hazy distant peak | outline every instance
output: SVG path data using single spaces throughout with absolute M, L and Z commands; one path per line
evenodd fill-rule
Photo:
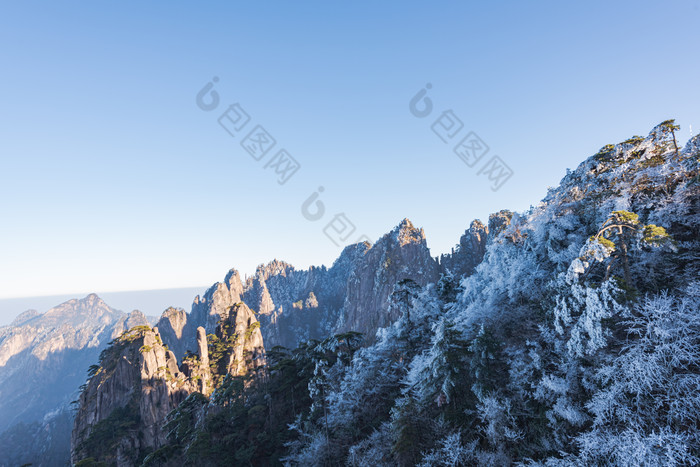
M 36 317 L 42 315 L 37 310 L 31 309 L 22 313 L 15 318 L 9 326 L 19 326 L 31 320 Z
M 72 316 L 85 315 L 95 318 L 102 315 L 114 315 L 122 313 L 111 308 L 97 295 L 93 293 L 81 299 L 75 299 L 69 300 L 51 309 L 44 314 L 44 318 L 59 318 Z

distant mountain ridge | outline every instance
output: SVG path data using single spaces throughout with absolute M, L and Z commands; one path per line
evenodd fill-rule
M 105 292 L 93 291 L 114 309 L 123 310 L 129 310 L 138 309 L 149 317 L 155 317 L 154 323 L 168 306 L 175 306 L 189 308 L 193 297 L 207 287 L 182 287 L 177 288 Z M 73 299 L 82 297 L 89 294 L 77 294 L 8 298 L 0 298 L 0 327 L 12 324 L 13 319 L 26 310 L 34 310 L 39 314 L 43 313 L 57 305 Z
M 448 269 L 431 256 L 423 229 L 416 228 L 409 219 L 404 219 L 389 233 L 383 236 L 373 246 L 366 242 L 347 246 L 330 268 L 323 266 L 300 270 L 283 261 L 276 260 L 258 267 L 255 274 L 243 281 L 238 271 L 232 268 L 222 282 L 213 285 L 202 295 L 195 298 L 190 314 L 180 310 L 167 310 L 156 325 L 180 360 L 186 351 L 195 349 L 195 330 L 200 325 L 212 334 L 223 313 L 239 302 L 243 302 L 258 313 L 264 340 L 267 347 L 281 346 L 291 348 L 306 340 L 323 338 L 334 333 L 351 330 L 364 333 L 368 343 L 372 341 L 377 330 L 390 324 L 397 318 L 387 308 L 387 301 L 397 282 L 412 277 L 421 286 L 437 282 L 440 274 Z M 470 251 L 464 248 L 450 255 L 443 255 L 443 262 L 448 263 L 463 275 L 470 272 L 482 259 L 488 228 L 483 227 L 477 232 L 467 231 L 464 238 L 475 238 L 476 250 Z
M 145 316 L 137 311 L 128 314 L 112 309 L 96 295 L 92 294 L 82 299 L 73 299 L 51 309 L 43 314 L 33 311 L 22 313 L 10 326 L 0 327 L 0 446 L 4 455 L 0 460 L 0 465 L 18 465 L 29 461 L 37 465 L 56 465 L 60 461 L 67 462 L 69 454 L 64 443 L 54 447 L 50 439 L 62 436 L 66 442 L 65 431 L 72 423 L 71 402 L 79 395 L 79 387 L 86 379 L 86 370 L 97 358 L 100 352 L 113 339 L 132 326 L 149 324 Z M 5 436 L 4 431 L 16 426 L 14 432 L 27 430 L 43 437 L 43 441 L 27 439 L 4 446 Z M 51 455 L 39 455 L 30 446 L 52 445 Z

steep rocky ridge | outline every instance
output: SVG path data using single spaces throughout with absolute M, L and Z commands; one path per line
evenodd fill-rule
M 265 361 L 265 352 L 262 334 L 260 330 L 260 324 L 251 309 L 242 301 L 233 306 L 229 312 L 225 315 L 217 328 L 216 336 L 221 339 L 231 336 L 232 343 L 227 350 L 224 364 L 227 374 L 234 376 L 244 375 L 264 365 Z
M 258 267 L 255 274 L 242 281 L 239 272 L 232 268 L 223 281 L 210 287 L 203 296 L 196 296 L 189 316 L 180 310 L 166 310 L 158 324 L 164 339 L 179 358 L 196 347 L 195 330 L 198 326 L 204 327 L 208 333 L 213 333 L 218 323 L 236 303 L 243 302 L 257 314 L 267 348 L 278 346 L 294 348 L 301 342 L 311 339 L 321 339 L 336 333 L 351 330 L 365 333 L 369 343 L 378 329 L 389 324 L 396 318 L 388 308 L 388 299 L 396 283 L 405 278 L 414 279 L 420 286 L 438 281 L 441 266 L 430 255 L 423 230 L 416 227 L 406 218 L 394 230 L 377 241 L 374 245 L 364 242 L 346 247 L 331 267 L 312 267 L 307 270 L 297 270 L 290 264 L 277 260 Z M 442 260 L 459 266 L 456 275 L 469 274 L 482 258 L 487 229 L 475 221 L 468 233 L 474 237 L 469 245 L 453 255 L 443 256 Z
M 444 273 L 448 271 L 458 277 L 470 275 L 482 260 L 485 253 L 487 240 L 489 233 L 489 228 L 477 219 L 472 222 L 470 226 L 460 238 L 459 243 L 456 248 L 453 248 L 450 254 L 442 254 L 438 259 L 440 267 L 440 271 Z
M 120 466 L 134 465 L 142 457 L 141 453 L 156 449 L 164 443 L 166 437 L 161 426 L 165 416 L 190 394 L 199 388 L 179 370 L 174 353 L 167 349 L 157 331 L 149 326 L 137 326 L 119 336 L 101 355 L 99 365 L 91 367 L 91 377 L 85 390 L 81 393 L 71 441 L 71 455 L 73 464 L 84 457 L 95 457 Z
M 289 264 L 278 260 L 259 266 L 254 275 L 243 280 L 237 270 L 231 270 L 222 282 L 215 284 L 194 300 L 191 313 L 175 308 L 165 310 L 154 329 L 143 325 L 128 330 L 131 323 L 122 318 L 110 330 L 110 336 L 117 339 L 101 356 L 99 365 L 91 367 L 92 375 L 80 398 L 72 436 L 72 461 L 92 457 L 117 465 L 135 465 L 148 453 L 165 446 L 166 439 L 163 427 L 167 414 L 194 392 L 208 396 L 229 376 L 234 377 L 255 374 L 265 366 L 265 350 L 279 345 L 291 348 L 308 339 L 322 339 L 337 333 L 357 331 L 365 334 L 367 343 L 371 343 L 378 328 L 390 325 L 397 317 L 397 311 L 389 306 L 389 298 L 398 282 L 408 278 L 423 286 L 438 281 L 441 269 L 447 269 L 430 255 L 424 232 L 405 218 L 397 227 L 374 244 L 364 243 L 347 246 L 331 267 L 312 267 L 307 270 L 297 270 Z M 488 229 L 476 220 L 465 235 L 457 253 L 440 258 L 446 264 L 459 265 L 453 273 L 460 275 L 469 274 L 482 258 Z M 36 318 L 29 312 L 20 319 L 29 324 Z M 108 455 L 100 455 L 106 445 Z
M 178 365 L 176 355 L 163 343 L 158 327 L 137 326 L 123 333 L 101 354 L 99 364 L 91 367 L 91 376 L 85 389 L 81 394 L 71 440 L 71 459 L 73 463 L 89 458 L 119 466 L 138 465 L 147 454 L 164 446 L 167 440 L 164 424 L 169 413 L 194 392 L 208 396 L 214 387 L 214 377 L 220 383 L 226 375 L 239 376 L 257 372 L 265 365 L 265 351 L 259 323 L 254 314 L 245 303 L 238 302 L 230 308 L 221 310 L 220 320 L 210 343 L 203 327 L 196 328 L 197 354 L 187 354 L 182 365 Z M 169 310 L 168 315 L 180 315 Z
M 408 219 L 404 219 L 393 231 L 379 239 L 366 253 L 357 268 L 353 270 L 349 276 L 344 304 L 344 315 L 336 331 L 355 331 L 364 333 L 368 341 L 372 341 L 377 330 L 390 324 L 398 317 L 395 310 L 389 309 L 388 300 L 396 284 L 403 279 L 411 279 L 421 286 L 436 282 L 439 278 L 439 269 L 437 261 L 430 256 L 424 231 L 415 227 Z
M 259 267 L 255 275 L 246 281 L 246 291 L 243 296 L 244 301 L 252 308 L 259 311 L 263 336 L 268 347 L 279 345 L 290 348 L 295 347 L 299 342 L 310 339 L 326 337 L 337 329 L 337 324 L 344 312 L 344 303 L 347 290 L 347 282 L 351 273 L 363 260 L 365 254 L 370 247 L 366 242 L 346 247 L 331 267 L 312 267 L 308 270 L 296 270 L 290 265 L 277 261 Z

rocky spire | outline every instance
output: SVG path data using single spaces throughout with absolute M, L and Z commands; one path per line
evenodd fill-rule
M 200 326 L 197 329 L 197 340 L 198 354 L 202 365 L 209 366 L 208 349 L 206 333 L 204 328 Z
M 265 352 L 262 335 L 260 329 L 260 324 L 251 309 L 242 301 L 233 306 L 228 317 L 222 321 L 217 330 L 217 335 L 221 338 L 232 333 L 236 336 L 234 343 L 230 352 L 227 365 L 228 373 L 234 376 L 240 376 L 256 370 L 265 364 Z
M 423 229 L 416 228 L 409 219 L 404 219 L 396 228 L 376 242 L 363 256 L 348 278 L 343 315 L 336 332 L 357 331 L 365 334 L 367 342 L 372 342 L 378 328 L 387 326 L 397 318 L 390 309 L 388 301 L 395 285 L 403 279 L 411 279 L 421 286 L 436 282 L 438 278 L 438 263 L 430 255 Z
M 166 415 L 196 389 L 189 379 L 179 370 L 174 353 L 165 347 L 157 330 L 146 326 L 138 326 L 127 331 L 114 341 L 112 345 L 102 353 L 99 364 L 90 369 L 91 376 L 79 399 L 80 405 L 76 415 L 71 444 L 72 464 L 89 457 L 122 466 L 134 465 L 141 451 L 157 449 L 165 443 L 165 434 L 162 427 Z
M 477 219 L 472 222 L 470 226 L 461 237 L 457 249 L 452 251 L 452 253 L 447 255 L 441 255 L 440 260 L 440 264 L 441 272 L 446 273 L 448 270 L 458 278 L 467 276 L 472 274 L 474 270 L 483 259 L 490 229 Z
M 160 331 L 163 340 L 175 354 L 180 361 L 183 358 L 187 350 L 193 347 L 194 336 L 193 325 L 189 316 L 183 309 L 170 307 L 164 311 L 159 320 L 157 326 Z
M 508 210 L 502 210 L 489 216 L 488 228 L 491 238 L 497 237 L 510 223 L 513 217 L 513 212 Z
M 235 304 L 241 301 L 241 296 L 243 288 L 238 271 L 232 269 L 227 275 L 224 282 L 217 283 L 208 289 L 202 298 L 197 296 L 193 302 L 191 317 L 194 323 L 198 326 L 203 326 L 207 332 L 213 332 L 223 316 L 228 314 L 228 310 Z

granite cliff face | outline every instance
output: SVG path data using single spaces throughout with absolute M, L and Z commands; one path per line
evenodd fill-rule
M 180 361 L 181 361 L 188 349 L 194 349 L 193 344 L 194 331 L 192 328 L 194 320 L 188 320 L 188 316 L 184 309 L 170 307 L 164 311 L 156 325 L 162 338 Z
M 228 338 L 231 343 L 228 347 L 223 365 L 226 369 L 226 374 L 234 376 L 242 376 L 263 366 L 265 362 L 265 351 L 262 335 L 260 331 L 260 324 L 252 311 L 245 303 L 239 302 L 232 307 L 223 317 L 217 328 L 216 335 L 220 340 Z
M 39 437 L 7 444 L 11 452 L 4 452 L 5 458 L 0 460 L 0 465 L 31 462 L 35 465 L 53 465 L 67 460 L 69 454 L 65 429 L 72 423 L 71 401 L 77 397 L 79 387 L 85 380 L 85 372 L 89 365 L 95 362 L 100 352 L 112 338 L 119 335 L 126 328 L 135 325 L 147 324 L 145 316 L 139 312 L 128 314 L 110 308 L 100 298 L 93 294 L 79 300 L 71 300 L 56 307 L 43 314 L 33 311 L 23 313 L 9 326 L 0 328 L 0 434 L 0 445 L 4 444 L 6 438 L 20 432 Z M 42 457 L 28 448 L 42 440 L 52 447 Z M 56 440 L 64 440 L 56 445 Z
M 348 279 L 351 273 L 361 262 L 370 245 L 363 243 L 346 247 L 331 267 L 312 267 L 307 270 L 296 270 L 291 265 L 278 261 L 259 267 L 255 275 L 246 281 L 246 290 L 242 299 L 252 308 L 259 311 L 262 331 L 266 344 L 270 348 L 276 345 L 293 348 L 302 341 L 324 337 L 336 331 L 338 321 L 342 319 Z
M 442 254 L 439 258 L 440 271 L 444 273 L 448 271 L 458 277 L 460 277 L 472 274 L 474 270 L 483 259 L 486 249 L 486 245 L 489 235 L 489 228 L 483 224 L 479 219 L 473 220 L 470 226 L 461 237 L 459 243 L 456 248 L 453 248 L 451 254 Z
M 313 339 L 322 339 L 335 333 L 353 331 L 364 332 L 368 342 L 372 341 L 378 328 L 386 326 L 396 319 L 395 312 L 389 309 L 388 300 L 396 284 L 403 279 L 413 279 L 421 286 L 438 281 L 440 273 L 449 269 L 457 277 L 470 275 L 483 258 L 488 228 L 476 220 L 462 238 L 458 251 L 440 257 L 440 263 L 431 257 L 423 230 L 415 227 L 405 218 L 395 229 L 372 245 L 366 242 L 348 246 L 330 268 L 323 266 L 300 270 L 285 262 L 276 260 L 258 267 L 255 274 L 243 281 L 238 271 L 232 269 L 222 282 L 214 284 L 203 295 L 195 298 L 190 315 L 181 310 L 167 309 L 157 324 L 163 338 L 181 361 L 186 352 L 196 350 L 196 328 L 202 326 L 208 334 L 214 333 L 219 323 L 237 303 L 242 302 L 257 313 L 265 343 L 268 348 L 279 346 L 294 348 L 301 342 Z
M 368 341 L 372 342 L 377 329 L 387 326 L 397 319 L 396 310 L 391 309 L 388 302 L 396 284 L 404 279 L 411 279 L 421 286 L 436 282 L 439 278 L 438 263 L 430 255 L 423 229 L 416 228 L 408 219 L 404 219 L 394 230 L 380 239 L 367 251 L 359 265 L 353 270 L 349 276 L 344 304 L 344 315 L 336 331 L 355 331 L 363 333 Z
M 80 397 L 71 440 L 71 461 L 75 463 L 88 458 L 93 458 L 111 465 L 124 466 L 139 465 L 146 454 L 165 446 L 167 433 L 164 427 L 167 415 L 193 393 L 209 396 L 214 387 L 214 376 L 219 383 L 225 375 L 240 376 L 257 372 L 265 365 L 265 351 L 259 322 L 245 303 L 239 302 L 228 308 L 219 308 L 221 315 L 214 334 L 211 352 L 205 329 L 200 326 L 195 330 L 197 354 L 187 354 L 180 366 L 174 352 L 165 345 L 158 327 L 142 326 L 133 327 L 116 338 L 100 357 L 99 365 L 93 365 L 90 370 L 91 377 Z M 180 311 L 169 309 L 165 314 L 172 322 L 183 323 L 174 319 L 182 316 Z M 221 304 L 219 295 L 209 297 L 217 306 Z M 183 329 L 186 324 L 172 329 Z
M 162 423 L 168 413 L 176 407 L 191 393 L 201 388 L 180 371 L 175 355 L 163 343 L 157 329 L 149 326 L 137 326 L 119 336 L 101 355 L 99 364 L 91 367 L 91 377 L 85 390 L 81 393 L 71 441 L 71 459 L 73 463 L 90 456 L 120 466 L 131 466 L 139 462 L 142 453 L 159 448 L 165 441 Z
M 206 292 L 201 298 L 197 296 L 194 301 L 190 317 L 192 321 L 205 328 L 208 333 L 213 332 L 223 316 L 227 314 L 231 306 L 241 301 L 241 296 L 243 292 L 243 288 L 239 273 L 235 270 L 230 270 L 223 282 L 215 284 L 210 288 Z

